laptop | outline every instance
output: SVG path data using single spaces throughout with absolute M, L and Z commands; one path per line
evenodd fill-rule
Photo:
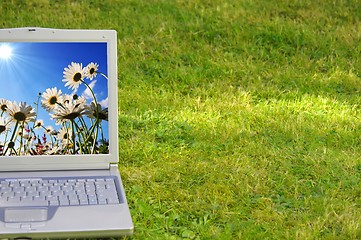
M 0 191 L 0 238 L 62 238 L 107 237 L 125 235 L 132 235 L 133 225 L 118 167 L 118 159 L 117 58 L 117 39 L 115 30 L 69 30 L 38 28 L 0 29 Z

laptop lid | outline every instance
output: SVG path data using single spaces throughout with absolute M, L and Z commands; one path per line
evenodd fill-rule
M 110 163 L 118 161 L 117 98 L 117 61 L 116 32 L 112 30 L 67 30 L 36 28 L 20 28 L 16 29 L 0 29 L 0 107 L 0 171 L 57 170 L 80 169 L 101 169 L 108 168 Z

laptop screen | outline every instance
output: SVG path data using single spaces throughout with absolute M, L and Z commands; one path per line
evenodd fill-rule
M 56 155 L 103 154 L 109 153 L 108 111 L 108 85 L 107 42 L 0 42 L 0 82 L 4 85 L 0 86 L 0 156 L 25 156 Z

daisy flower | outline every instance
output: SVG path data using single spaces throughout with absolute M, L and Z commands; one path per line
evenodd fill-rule
M 93 118 L 95 119 L 108 121 L 108 108 L 106 108 L 102 109 L 100 104 L 95 105 L 95 104 L 93 101 L 90 105 L 89 110 L 87 113 L 87 114 L 89 118 Z
M 59 131 L 57 135 L 59 139 L 64 143 L 62 144 L 69 144 L 71 139 L 72 139 L 72 134 L 71 130 L 65 127 L 62 127 Z
M 67 120 L 71 120 L 71 121 L 80 116 L 84 115 L 87 111 L 88 107 L 82 102 L 72 101 L 70 101 L 65 103 L 61 106 L 56 107 L 51 115 L 52 119 L 56 120 L 56 124 L 60 124 L 66 122 Z
M 9 105 L 7 111 L 10 117 L 12 118 L 11 121 L 17 122 L 21 122 L 26 123 L 31 121 L 32 122 L 36 121 L 35 120 L 36 114 L 32 106 L 26 104 L 26 102 L 20 102 L 20 104 L 19 104 L 15 101 Z
M 48 111 L 52 110 L 53 109 L 58 105 L 56 104 L 62 101 L 62 96 L 61 98 L 62 91 L 57 89 L 56 87 L 53 88 L 49 88 L 42 94 L 42 98 L 41 103 L 43 107 L 44 108 Z
M 52 133 L 53 135 L 54 130 L 52 126 L 48 125 L 50 126 L 45 127 L 45 134 L 51 135 Z
M 11 102 L 5 99 L 1 98 L 0 101 L 0 109 L 3 113 L 4 112 L 6 111 L 8 107 Z
M 44 121 L 40 119 L 36 121 L 34 125 L 34 128 L 39 128 L 43 127 L 44 123 L 42 122 Z
M 10 125 L 7 119 L 8 118 L 2 117 L 0 117 L 0 134 L 3 133 L 4 133 L 10 130 Z
M 91 63 L 88 64 L 85 68 L 85 77 L 89 78 L 91 80 L 96 77 L 98 72 L 97 72 L 99 65 L 96 63 L 91 62 Z
M 85 68 L 82 68 L 82 64 L 72 62 L 71 65 L 68 65 L 68 68 L 64 68 L 63 77 L 65 78 L 61 81 L 65 82 L 65 86 L 68 86 L 69 90 L 70 89 L 76 90 L 79 86 L 83 80 L 84 76 Z

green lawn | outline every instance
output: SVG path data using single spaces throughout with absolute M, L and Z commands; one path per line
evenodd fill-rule
M 135 226 L 135 232 L 131 239 L 361 239 L 361 124 L 360 120 L 361 84 L 361 2 L 357 0 L 333 1 L 270 0 L 184 1 L 179 0 L 67 1 L 15 1 L 5 0 L 0 4 L 1 28 L 35 26 L 57 28 L 117 29 L 118 33 L 120 168 Z

